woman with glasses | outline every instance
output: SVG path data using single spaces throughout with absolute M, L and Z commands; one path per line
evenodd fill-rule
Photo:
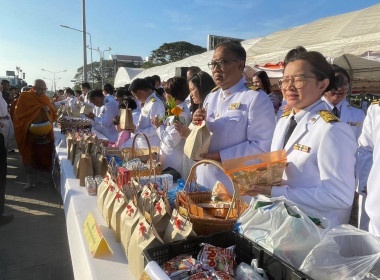
M 292 108 L 288 115 L 281 117 L 276 126 L 271 147 L 271 151 L 286 149 L 288 163 L 283 175 L 283 184 L 279 186 L 266 187 L 260 186 L 252 186 L 252 195 L 260 193 L 274 197 L 283 196 L 301 206 L 306 206 L 312 208 L 330 220 L 331 228 L 348 222 L 355 191 L 355 179 L 354 175 L 355 157 L 357 146 L 355 137 L 349 126 L 343 123 L 328 110 L 325 102 L 321 100 L 322 95 L 331 89 L 334 81 L 334 72 L 322 54 L 312 51 L 296 54 L 285 67 L 283 78 L 279 82 L 283 95 L 287 102 Z
M 362 125 L 365 117 L 364 111 L 358 108 L 353 107 L 346 99 L 348 92 L 349 92 L 350 78 L 346 70 L 336 65 L 332 65 L 333 70 L 335 75 L 335 83 L 334 87 L 330 91 L 326 92 L 322 98 L 327 104 L 332 113 L 338 117 L 340 121 L 348 124 L 352 128 L 357 140 L 359 137 L 362 129 Z

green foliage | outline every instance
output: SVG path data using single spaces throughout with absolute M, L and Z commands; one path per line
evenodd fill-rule
M 187 57 L 205 52 L 207 49 L 200 46 L 189 43 L 184 41 L 169 43 L 165 43 L 157 49 L 152 51 L 152 54 L 149 62 L 147 62 L 145 66 L 150 66 L 150 67 L 169 63 L 181 60 Z
M 102 89 L 101 78 L 101 71 L 100 62 L 93 62 L 91 68 L 91 64 L 87 64 L 88 81 L 93 89 Z M 104 83 L 109 83 L 113 84 L 114 82 L 113 65 L 112 61 L 104 60 L 103 63 L 103 67 Z M 75 82 L 74 89 L 80 89 L 80 85 L 83 81 L 84 79 L 83 70 L 83 66 L 82 66 L 77 69 L 77 73 L 74 77 Z M 92 71 L 93 69 L 93 73 L 92 75 Z M 93 82 L 94 80 L 94 84 L 93 86 Z

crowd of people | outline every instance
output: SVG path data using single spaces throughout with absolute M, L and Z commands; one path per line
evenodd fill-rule
M 282 185 L 275 186 L 252 185 L 247 197 L 262 194 L 274 197 L 283 196 L 299 205 L 312 208 L 330 220 L 331 227 L 349 223 L 380 236 L 380 221 L 376 201 L 378 174 L 374 170 L 380 163 L 380 158 L 377 146 L 380 135 L 380 114 L 379 103 L 375 102 L 369 107 L 367 115 L 362 110 L 350 105 L 346 98 L 350 88 L 350 75 L 341 67 L 329 64 L 322 54 L 299 47 L 290 50 L 284 59 L 284 76 L 277 82 L 281 93 L 273 91 L 267 74 L 263 71 L 257 72 L 249 81 L 244 74 L 246 53 L 240 42 L 228 41 L 217 46 L 209 65 L 212 76 L 195 66 L 189 68 L 186 77 L 173 77 L 164 82 L 157 76 L 133 80 L 131 84 L 115 90 L 111 84 L 105 84 L 102 90 L 92 89 L 88 83 L 81 83 L 81 92 L 74 91 L 69 88 L 59 93 L 52 103 L 46 95 L 46 83 L 42 80 L 36 80 L 34 86 L 19 96 L 12 114 L 15 135 L 27 176 L 26 190 L 32 188 L 34 183 L 29 174 L 38 174 L 33 170 L 49 171 L 51 158 L 47 159 L 53 148 L 53 134 L 51 130 L 41 141 L 30 132 L 31 123 L 56 120 L 56 106 L 72 106 L 78 102 L 94 108 L 84 115 L 93 121 L 93 128 L 107 137 L 106 145 L 122 148 L 131 146 L 136 135 L 142 133 L 146 135 L 151 145 L 159 147 L 159 157 L 164 169 L 174 169 L 182 178 L 186 179 L 192 166 L 195 162 L 184 154 L 185 141 L 195 127 L 204 122 L 211 135 L 210 145 L 207 153 L 201 154 L 202 158 L 221 162 L 230 159 L 285 149 L 288 163 L 283 175 Z M 216 181 L 222 182 L 229 192 L 233 192 L 231 181 L 221 170 L 211 165 L 200 165 L 197 169 L 197 183 L 205 187 L 212 188 Z M 7 141 L 12 133 L 3 133 L 3 128 L 11 107 L 7 88 L 3 86 L 3 99 L 0 110 L 1 135 L 0 140 L 2 159 L 7 150 Z M 121 129 L 120 122 L 121 109 L 129 108 L 133 115 L 133 126 L 126 129 Z M 135 146 L 142 148 L 147 146 L 145 139 L 137 136 Z M 175 106 L 178 114 L 170 114 L 173 110 L 168 104 Z

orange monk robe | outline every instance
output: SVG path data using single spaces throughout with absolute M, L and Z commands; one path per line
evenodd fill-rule
M 24 165 L 32 165 L 33 161 L 33 156 L 32 149 L 35 138 L 28 133 L 31 123 L 37 121 L 46 120 L 47 118 L 46 113 L 41 109 L 45 106 L 49 106 L 50 110 L 49 114 L 52 121 L 56 121 L 57 117 L 56 111 L 50 100 L 46 95 L 40 96 L 32 89 L 31 91 L 22 92 L 19 97 L 15 108 L 13 121 L 14 125 L 15 135 L 18 146 Z M 49 132 L 48 138 L 52 141 L 54 141 L 54 134 L 53 129 Z

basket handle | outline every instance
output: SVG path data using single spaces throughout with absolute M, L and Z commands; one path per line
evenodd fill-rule
M 140 132 L 136 134 L 133 140 L 132 145 L 131 157 L 132 159 L 136 156 L 134 155 L 135 151 L 135 143 L 138 136 L 143 136 L 145 139 L 148 146 L 149 153 L 150 171 L 149 177 L 150 177 L 152 172 L 153 166 L 153 158 L 151 148 L 150 142 L 147 136 L 143 133 Z
M 183 205 L 187 212 L 187 219 L 189 219 L 191 213 L 190 212 L 190 203 L 189 199 L 184 191 L 179 191 L 176 193 L 176 197 L 175 204 L 178 214 L 179 215 L 181 215 L 179 211 L 180 211 L 179 208 L 180 204 L 184 204 L 182 203 L 180 203 L 180 195 L 184 200 L 185 198 L 186 204 Z
M 202 164 L 210 164 L 214 165 L 220 169 L 224 172 L 225 172 L 223 168 L 217 161 L 205 159 L 205 160 L 198 161 L 198 162 L 193 165 L 190 171 L 190 173 L 187 180 L 185 184 L 184 190 L 185 192 L 189 192 L 189 185 L 190 187 L 192 180 L 195 184 L 195 190 L 196 188 L 199 192 L 199 188 L 196 182 L 196 167 Z
M 192 167 L 184 188 L 184 192 L 188 192 L 190 186 L 192 181 L 194 181 L 195 182 L 195 186 L 199 191 L 199 188 L 196 182 L 196 170 L 197 166 L 201 165 L 202 164 L 211 164 L 217 167 L 225 173 L 225 171 L 219 162 L 212 160 L 205 159 L 197 162 Z M 232 210 L 236 208 L 239 217 L 241 213 L 241 209 L 244 204 L 244 203 L 241 196 L 240 191 L 236 182 L 232 180 L 229 176 L 227 176 L 231 182 L 233 186 L 233 192 L 234 190 L 232 201 L 226 217 L 226 219 L 228 219 Z

